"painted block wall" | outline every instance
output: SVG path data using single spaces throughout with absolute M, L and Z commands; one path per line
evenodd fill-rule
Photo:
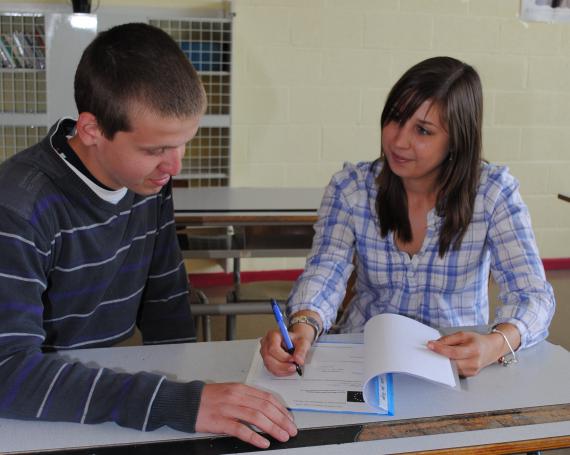
M 556 198 L 558 193 L 570 194 L 570 24 L 523 23 L 518 18 L 519 0 L 236 0 L 233 125 L 232 186 L 323 186 L 343 162 L 375 159 L 379 153 L 379 117 L 387 91 L 405 70 L 422 59 L 438 55 L 453 56 L 475 66 L 482 78 L 485 99 L 484 120 L 484 157 L 492 162 L 506 164 L 519 180 L 522 195 L 530 209 L 541 254 L 544 258 L 570 256 L 570 205 Z
M 379 155 L 379 117 L 387 91 L 402 73 L 413 64 L 430 56 L 447 55 L 459 58 L 475 66 L 481 75 L 485 96 L 484 125 L 484 157 L 490 161 L 507 165 L 520 181 L 522 195 L 530 209 L 542 258 L 570 257 L 570 204 L 556 198 L 557 193 L 570 194 L 570 24 L 523 23 L 518 18 L 519 0 L 234 0 L 231 5 L 236 14 L 234 21 L 234 73 L 232 129 L 232 168 L 231 181 L 233 186 L 324 186 L 344 161 L 372 160 Z M 165 8 L 217 8 L 229 2 L 202 0 L 168 0 L 160 3 Z M 299 266 L 302 260 L 256 261 L 244 264 L 244 268 L 265 268 L 275 266 Z M 157 6 L 152 0 L 101 0 L 101 6 Z M 68 4 L 62 0 L 38 2 Z

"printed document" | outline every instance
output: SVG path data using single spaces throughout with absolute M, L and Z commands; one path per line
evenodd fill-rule
M 254 356 L 246 382 L 257 387 L 271 391 L 281 398 L 289 409 L 331 412 L 384 414 L 394 415 L 394 395 L 392 383 L 392 374 L 408 374 L 450 387 L 458 387 L 458 377 L 449 359 L 431 351 L 426 347 L 427 341 L 438 339 L 441 335 L 437 330 L 404 316 L 393 314 L 381 314 L 370 319 L 365 326 L 363 344 L 325 342 L 317 343 L 311 350 L 305 363 L 303 377 L 296 374 L 285 377 L 277 377 L 267 372 L 257 348 Z

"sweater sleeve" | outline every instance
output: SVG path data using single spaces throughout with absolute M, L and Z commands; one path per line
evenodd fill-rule
M 173 210 L 172 191 L 170 183 L 161 193 L 161 201 L 157 226 L 157 231 L 155 244 L 148 277 L 138 317 L 138 325 L 142 333 L 144 344 L 150 344 L 187 342 L 196 341 L 194 325 L 189 306 L 188 280 L 176 234 Z
M 167 425 L 186 431 L 193 431 L 202 388 L 202 383 L 176 384 L 159 375 L 143 372 L 132 374 L 121 373 L 105 368 L 91 368 L 79 362 L 69 362 L 56 353 L 45 353 L 42 348 L 46 335 L 43 325 L 43 296 L 50 285 L 49 272 L 55 261 L 57 238 L 45 238 L 46 234 L 35 229 L 32 222 L 7 207 L 0 207 L 2 214 L 0 218 L 0 289 L 0 417 L 28 420 L 61 421 L 93 424 L 112 421 L 121 426 L 145 431 Z M 185 412 L 177 416 L 176 411 L 183 408 Z M 181 396 L 186 401 L 172 402 Z

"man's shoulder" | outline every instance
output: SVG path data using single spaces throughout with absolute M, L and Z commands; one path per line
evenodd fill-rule
M 42 148 L 40 143 L 18 153 L 0 165 L 0 207 L 14 211 L 26 219 L 31 218 L 34 208 L 42 199 L 59 193 L 58 187 L 53 183 L 53 179 L 42 165 Z

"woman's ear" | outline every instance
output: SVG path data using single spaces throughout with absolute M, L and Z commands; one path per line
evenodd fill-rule
M 88 147 L 93 146 L 97 146 L 103 136 L 103 134 L 94 115 L 88 112 L 83 112 L 79 114 L 76 125 L 76 134 L 84 145 Z

